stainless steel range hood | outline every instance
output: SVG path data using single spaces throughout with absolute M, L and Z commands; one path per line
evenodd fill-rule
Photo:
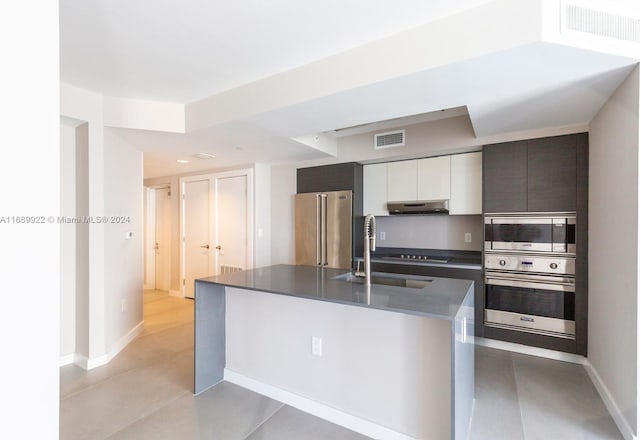
M 388 202 L 387 207 L 389 214 L 393 215 L 408 214 L 449 214 L 449 200 L 423 200 L 425 201 Z

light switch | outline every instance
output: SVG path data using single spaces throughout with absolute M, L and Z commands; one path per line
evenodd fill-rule
M 313 336 L 311 339 L 311 347 L 312 355 L 320 357 L 322 356 L 322 338 Z

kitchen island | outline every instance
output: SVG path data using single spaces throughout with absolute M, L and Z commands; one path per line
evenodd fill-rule
M 473 282 L 465 280 L 403 276 L 373 276 L 380 283 L 367 288 L 346 271 L 308 266 L 278 265 L 196 280 L 195 295 L 195 395 L 223 380 L 230 381 L 375 438 L 466 439 L 473 405 L 474 372 L 473 327 Z

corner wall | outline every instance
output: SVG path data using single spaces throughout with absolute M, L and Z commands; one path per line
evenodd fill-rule
M 637 435 L 638 371 L 638 251 L 639 167 L 640 131 L 640 74 L 637 66 L 590 123 L 589 194 L 589 333 L 588 354 L 592 376 L 616 422 L 626 438 Z
M 104 226 L 105 244 L 105 310 L 108 317 L 106 329 L 106 342 L 107 352 L 117 352 L 136 335 L 137 327 L 142 324 L 143 310 L 143 278 L 144 272 L 143 257 L 143 202 L 142 153 L 113 133 L 108 127 L 105 131 L 105 156 L 104 173 L 107 186 L 104 215 L 109 219 Z
M 85 368 L 90 369 L 106 363 L 114 356 L 141 330 L 142 318 L 143 275 L 142 228 L 143 217 L 142 186 L 142 154 L 104 127 L 102 96 L 76 87 L 62 84 L 60 88 L 60 115 L 88 122 L 76 134 L 87 147 L 77 152 L 76 159 L 88 165 L 75 168 L 76 180 L 87 184 L 77 184 L 77 214 L 92 216 L 94 221 L 77 226 L 77 241 L 76 270 L 83 264 L 85 274 L 77 278 L 76 313 L 76 333 L 75 362 Z M 129 217 L 129 221 L 122 222 L 112 221 L 111 217 Z M 125 239 L 126 231 L 133 231 L 132 239 Z M 108 223 L 96 221 L 107 216 Z M 121 308 L 123 298 L 125 303 L 124 313 Z

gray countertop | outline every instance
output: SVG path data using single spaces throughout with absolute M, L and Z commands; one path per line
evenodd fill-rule
M 432 277 L 422 277 L 407 275 L 391 275 L 400 278 L 420 280 L 430 280 L 424 288 L 399 287 L 377 284 L 371 285 L 369 295 L 364 284 L 335 279 L 350 272 L 348 270 L 321 268 L 313 266 L 277 265 L 250 270 L 230 273 L 196 280 L 197 283 L 209 283 L 290 296 L 331 302 L 448 320 L 454 320 L 467 294 L 473 295 L 472 281 L 455 279 Z

